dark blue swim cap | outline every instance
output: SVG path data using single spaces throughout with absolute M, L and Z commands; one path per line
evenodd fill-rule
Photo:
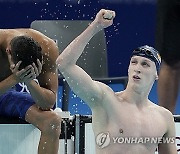
M 161 63 L 161 58 L 158 51 L 152 47 L 148 46 L 149 45 L 146 45 L 139 47 L 132 52 L 132 56 L 141 56 L 149 59 L 155 63 L 157 69 L 157 73 L 159 71 Z

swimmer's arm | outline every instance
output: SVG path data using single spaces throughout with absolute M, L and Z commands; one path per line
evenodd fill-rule
M 77 95 L 88 104 L 91 108 L 97 106 L 95 105 L 100 105 L 99 102 L 102 102 L 103 97 L 103 93 L 102 86 L 100 86 L 99 82 L 92 80 L 92 79 L 83 69 L 76 65 L 73 65 L 69 66 L 65 69 L 62 71 L 65 78 L 70 87 L 76 95 Z
M 6 92 L 6 91 L 10 89 L 18 83 L 18 81 L 14 76 L 13 74 L 11 75 L 2 81 L 0 83 L 0 96 Z
M 46 77 L 43 77 L 43 81 L 46 81 L 47 83 L 48 84 L 43 84 L 42 86 L 41 82 L 39 86 L 34 80 L 33 82 L 33 80 L 28 83 L 30 84 L 26 84 L 30 93 L 34 100 L 37 105 L 38 106 L 43 110 L 50 110 L 54 105 L 56 101 L 56 97 L 58 85 L 58 82 L 57 77 L 54 77 L 58 74 L 55 75 L 54 73 L 53 75 L 49 73 L 51 76 L 52 77 L 48 78 L 50 80 L 46 80 Z M 49 82 L 51 81 L 53 82 L 49 84 L 48 82 Z
M 13 66 L 13 68 L 14 69 L 10 68 L 12 72 L 12 74 L 0 82 L 0 95 L 1 95 L 7 91 L 8 90 L 15 86 L 17 83 L 21 82 L 21 79 L 19 79 L 29 72 L 29 68 L 30 68 L 29 66 L 19 71 L 18 69 L 21 62 L 18 62 L 17 64 Z
M 51 54 L 47 55 L 49 54 L 43 56 L 44 62 L 43 68 L 41 73 L 40 74 L 37 78 L 39 82 L 40 85 L 39 85 L 34 81 L 32 80 L 31 82 L 27 83 L 26 84 L 36 104 L 43 110 L 47 110 L 51 109 L 54 105 L 56 101 L 56 98 L 58 86 L 58 80 L 57 69 L 55 61 L 59 54 L 59 51 L 57 47 L 54 42 L 49 43 L 47 49 L 48 47 L 49 51 Z
M 69 85 L 76 94 L 87 103 L 90 107 L 94 106 L 95 101 L 96 102 L 101 101 L 102 97 L 102 93 L 103 93 L 98 83 L 98 82 L 92 80 L 90 76 L 83 70 L 78 66 L 76 64 L 77 61 L 84 49 L 87 44 L 94 35 L 102 29 L 111 25 L 112 25 L 113 19 L 109 20 L 107 20 L 103 19 L 103 15 L 105 11 L 106 10 L 102 10 L 96 15 L 96 19 L 87 27 L 87 29 L 83 32 L 69 44 L 66 48 L 57 59 L 56 63 L 59 69 L 67 81 Z M 115 12 L 114 15 L 115 17 Z
M 101 96 L 101 90 L 94 80 L 93 82 L 93 80 L 83 69 L 76 65 L 76 62 L 82 53 L 86 45 L 96 32 L 98 32 L 98 30 L 94 24 L 90 26 L 78 37 L 69 45 L 67 47 L 57 59 L 56 63 L 60 71 L 65 78 L 70 87 L 74 92 L 76 94 L 90 106 L 90 107 L 95 105 L 94 102 L 100 101 L 99 99 Z
M 161 154 L 177 154 L 177 150 L 175 140 L 175 124 L 173 116 L 168 110 L 166 115 L 167 117 L 166 121 L 167 119 L 167 131 L 165 135 L 164 134 L 165 139 L 168 139 L 172 142 L 170 143 L 162 143 L 158 145 L 158 153 Z

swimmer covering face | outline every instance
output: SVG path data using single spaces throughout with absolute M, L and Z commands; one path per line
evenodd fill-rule
M 39 59 L 41 63 L 42 59 L 42 49 L 38 43 L 32 37 L 26 36 L 17 36 L 12 39 L 10 43 L 11 47 L 11 50 L 13 61 L 16 65 L 19 61 L 23 61 L 22 62 L 20 65 L 19 70 L 20 70 L 33 63 L 35 63 L 37 67 L 38 66 L 37 61 L 37 59 Z
M 55 105 L 56 99 L 56 95 L 58 88 L 58 76 L 55 61 L 58 56 L 59 52 L 56 44 L 53 40 L 41 33 L 32 29 L 28 29 L 21 28 L 17 29 L 0 29 L 0 65 L 3 67 L 0 67 L 0 115 L 7 117 L 20 118 L 35 126 L 41 131 L 39 143 L 36 147 L 36 153 L 40 154 L 44 153 L 53 154 L 57 154 L 59 147 L 59 137 L 61 130 L 61 117 L 52 110 L 53 106 Z M 19 92 L 13 87 L 20 82 L 24 83 L 29 91 L 30 93 L 23 92 Z M 39 85 L 34 81 L 35 77 L 39 81 Z M 41 59 L 43 55 L 43 64 Z M 37 45 L 36 40 L 38 43 Z

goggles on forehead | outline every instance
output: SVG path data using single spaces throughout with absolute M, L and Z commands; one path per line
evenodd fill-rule
M 141 56 L 149 59 L 155 63 L 157 69 L 158 71 L 161 63 L 161 58 L 157 50 L 156 50 L 152 47 L 150 47 L 146 45 L 141 47 L 140 47 L 136 49 L 132 52 L 132 56 Z

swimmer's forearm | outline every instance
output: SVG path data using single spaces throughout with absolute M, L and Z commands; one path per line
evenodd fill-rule
M 83 32 L 69 44 L 57 59 L 56 62 L 59 68 L 63 68 L 76 63 L 78 59 L 81 55 L 85 47 L 93 36 L 102 29 L 97 22 L 93 21 L 86 29 L 84 32 Z
M 47 110 L 51 109 L 54 105 L 56 100 L 56 94 L 52 91 L 48 89 L 41 87 L 35 82 L 32 80 L 31 82 L 27 83 L 26 84 L 31 95 L 37 105 L 43 110 Z
M 13 74 L 11 75 L 7 78 L 0 82 L 0 95 L 1 95 L 6 92 L 6 91 L 10 89 L 18 83 L 20 82 L 15 78 L 15 76 Z

